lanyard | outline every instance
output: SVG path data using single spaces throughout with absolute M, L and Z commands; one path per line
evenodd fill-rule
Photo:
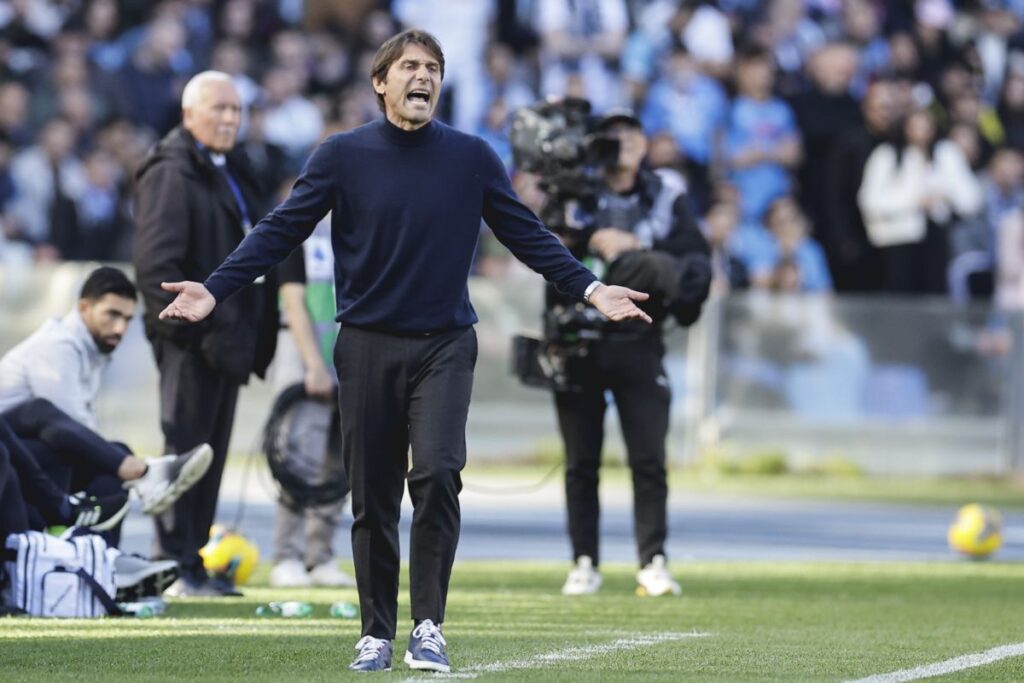
M 246 204 L 239 187 L 228 169 L 226 163 L 222 166 L 217 166 L 218 170 L 223 174 L 231 190 L 242 217 L 242 224 L 243 232 L 247 234 L 251 230 L 252 225 Z
M 200 143 L 196 142 L 197 146 L 204 152 L 216 168 L 224 177 L 230 188 L 242 218 L 242 225 L 243 233 L 248 234 L 251 230 L 253 226 L 244 198 L 238 185 L 228 169 L 226 156 L 222 155 L 223 163 L 219 165 L 215 162 L 211 153 L 205 146 Z

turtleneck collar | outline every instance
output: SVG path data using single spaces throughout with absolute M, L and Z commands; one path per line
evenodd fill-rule
M 399 128 L 384 117 L 381 121 L 380 129 L 383 136 L 388 141 L 401 146 L 414 147 L 421 146 L 434 140 L 439 130 L 439 126 L 432 120 L 423 126 L 413 131 L 409 131 Z

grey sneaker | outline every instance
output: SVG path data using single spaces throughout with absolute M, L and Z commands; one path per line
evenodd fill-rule
M 144 598 L 160 596 L 179 577 L 179 568 L 177 562 L 172 560 L 159 560 L 151 561 L 137 555 L 120 554 L 115 560 L 115 584 L 117 591 L 117 601 L 134 602 Z
M 148 467 L 147 473 L 139 479 L 126 483 L 125 487 L 134 491 L 141 501 L 144 513 L 154 515 L 164 512 L 203 477 L 212 462 L 213 452 L 211 447 L 204 443 L 180 455 L 167 455 L 146 460 Z
M 450 673 L 450 665 L 446 650 L 446 642 L 439 627 L 428 619 L 420 622 L 412 631 L 404 661 L 410 668 L 418 670 L 426 670 L 444 673 Z
M 379 639 L 368 635 L 361 638 L 354 647 L 358 652 L 356 659 L 348 666 L 350 670 L 363 672 L 384 671 L 391 671 L 392 655 L 393 646 L 391 640 Z

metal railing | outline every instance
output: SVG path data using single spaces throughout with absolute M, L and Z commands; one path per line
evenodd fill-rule
M 1000 473 L 1024 469 L 1024 328 L 1019 317 L 1003 317 L 1009 353 L 986 353 L 991 335 L 990 308 L 984 305 L 955 305 L 943 299 L 858 298 L 831 296 L 799 297 L 751 293 L 709 301 L 700 322 L 688 330 L 675 329 L 668 335 L 666 364 L 674 396 L 669 452 L 676 461 L 691 462 L 705 453 L 780 453 L 796 468 L 837 456 L 875 473 Z M 519 330 L 539 327 L 543 285 L 537 275 L 472 280 L 471 295 L 481 320 L 478 329 L 480 352 L 467 438 L 472 457 L 521 458 L 560 448 L 552 400 L 545 391 L 521 387 L 509 373 L 510 337 Z M 161 449 L 156 368 L 139 324 L 134 322 L 111 366 L 98 406 L 104 436 L 124 441 L 147 453 Z M 66 264 L 50 268 L 0 269 L 0 353 L 28 335 L 48 316 L 67 312 L 90 265 Z M 270 385 L 254 380 L 241 393 L 232 450 L 246 452 L 255 442 L 272 400 Z M 614 411 L 609 411 L 607 451 L 624 453 Z

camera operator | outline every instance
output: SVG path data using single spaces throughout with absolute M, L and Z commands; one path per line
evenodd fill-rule
M 567 456 L 566 489 L 569 528 L 575 564 L 562 589 L 563 595 L 593 594 L 602 585 L 598 565 L 598 485 L 607 390 L 613 395 L 619 414 L 633 480 L 635 532 L 641 569 L 637 574 L 638 594 L 651 595 L 679 594 L 680 588 L 666 568 L 664 546 L 667 533 L 666 441 L 669 425 L 671 390 L 662 363 L 665 350 L 660 322 L 671 314 L 683 325 L 695 322 L 710 285 L 710 251 L 689 207 L 683 179 L 671 171 L 654 171 L 643 165 L 648 141 L 634 113 L 621 110 L 608 113 L 596 123 L 595 135 L 618 140 L 618 156 L 599 171 L 601 183 L 591 229 L 562 239 L 579 260 L 606 263 L 605 282 L 646 280 L 653 295 L 647 310 L 656 325 L 623 324 L 609 329 L 599 320 L 581 324 L 572 332 L 553 332 L 572 339 L 589 338 L 585 350 L 567 360 L 568 385 L 555 388 L 555 402 Z M 575 303 L 548 287 L 546 316 L 550 342 L 553 313 L 572 310 Z M 659 281 L 672 283 L 661 297 L 656 296 Z

